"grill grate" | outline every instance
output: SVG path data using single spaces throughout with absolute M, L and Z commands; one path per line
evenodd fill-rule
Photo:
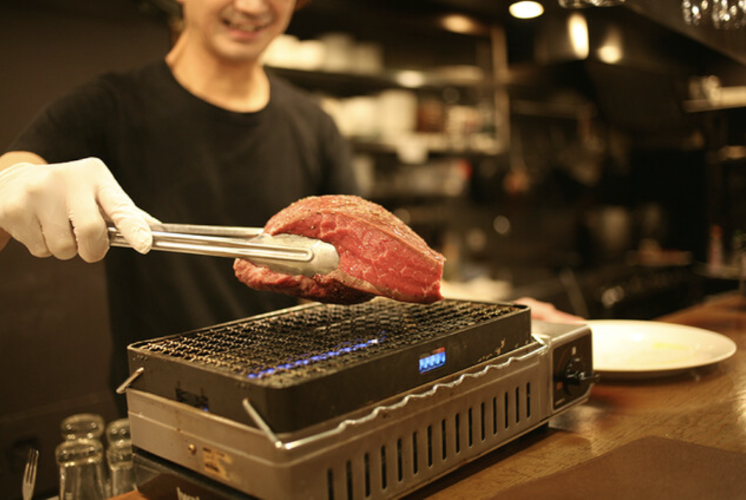
M 350 306 L 328 305 L 313 306 L 287 311 L 282 314 L 254 318 L 176 336 L 153 340 L 138 345 L 138 350 L 173 358 L 178 358 L 195 365 L 230 372 L 259 382 L 286 385 L 300 379 L 332 373 L 367 359 L 489 321 L 517 310 L 513 305 L 444 300 L 430 305 L 404 303 L 381 299 Z

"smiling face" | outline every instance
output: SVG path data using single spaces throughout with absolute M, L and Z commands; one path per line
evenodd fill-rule
M 258 61 L 261 55 L 273 39 L 284 32 L 287 27 L 296 4 L 295 0 L 181 0 L 184 16 L 184 33 L 190 41 L 214 57 L 225 62 L 251 62 Z

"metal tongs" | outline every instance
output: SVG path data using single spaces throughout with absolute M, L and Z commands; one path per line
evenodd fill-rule
M 277 272 L 311 277 L 317 274 L 326 274 L 336 269 L 339 263 L 339 256 L 334 246 L 321 240 L 288 234 L 271 235 L 265 234 L 261 228 L 161 223 L 151 226 L 153 238 L 153 250 L 200 255 L 246 259 L 257 265 L 263 265 Z M 109 226 L 108 230 L 110 246 L 131 248 L 129 244 L 115 227 Z

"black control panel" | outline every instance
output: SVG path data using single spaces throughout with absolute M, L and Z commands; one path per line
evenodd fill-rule
M 553 377 L 553 406 L 555 410 L 585 395 L 591 385 L 598 381 L 598 375 L 593 373 L 592 352 L 592 338 L 590 333 L 556 346 L 553 350 L 553 365 L 552 369 Z

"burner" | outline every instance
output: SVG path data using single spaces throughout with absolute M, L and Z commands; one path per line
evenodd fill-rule
M 593 373 L 591 333 L 587 325 L 562 325 L 530 320 L 530 309 L 519 305 L 446 300 L 430 305 L 406 304 L 382 299 L 354 306 L 306 305 L 182 334 L 138 343 L 129 347 L 131 376 L 125 385 L 133 443 L 136 450 L 135 473 L 139 491 L 152 500 L 193 497 L 222 499 L 249 498 L 370 499 L 401 497 L 470 461 L 546 424 L 553 417 L 587 400 L 596 377 Z

